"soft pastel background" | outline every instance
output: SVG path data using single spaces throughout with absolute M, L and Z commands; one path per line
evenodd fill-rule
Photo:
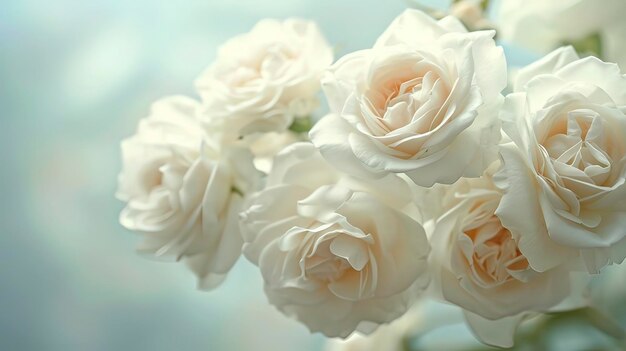
M 325 340 L 278 313 L 266 303 L 260 278 L 250 263 L 241 260 L 220 290 L 208 293 L 196 291 L 193 276 L 180 266 L 142 259 L 133 251 L 137 239 L 118 224 L 117 217 L 123 205 L 114 198 L 119 167 L 119 141 L 134 132 L 137 121 L 147 113 L 151 101 L 170 94 L 193 94 L 193 80 L 213 59 L 217 46 L 228 38 L 250 29 L 256 21 L 264 17 L 300 16 L 317 21 L 340 56 L 352 50 L 369 47 L 390 21 L 408 5 L 402 0 L 240 0 L 164 1 L 142 0 L 57 0 L 53 1 L 5 0 L 0 5 L 0 230 L 0 350 L 275 350 L 320 350 Z M 528 60 L 517 55 L 509 55 L 512 63 Z

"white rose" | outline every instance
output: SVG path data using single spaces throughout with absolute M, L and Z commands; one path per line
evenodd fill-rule
M 620 64 L 622 69 L 626 69 L 626 58 L 624 54 L 626 35 L 623 18 L 626 13 L 626 1 L 620 0 L 562 0 L 556 1 L 534 0 L 505 0 L 499 2 L 496 13 L 495 20 L 498 30 L 499 39 L 517 44 L 536 51 L 541 54 L 546 53 L 560 46 L 565 42 L 575 42 L 598 33 L 602 42 L 600 54 L 606 59 Z
M 433 251 L 431 262 L 435 286 L 444 299 L 463 308 L 468 324 L 480 340 L 488 344 L 503 347 L 512 347 L 515 328 L 528 312 L 540 312 L 550 310 L 572 294 L 570 272 L 564 267 L 558 267 L 542 272 L 534 271 L 518 247 L 517 240 L 524 233 L 514 232 L 504 226 L 496 214 L 502 195 L 501 191 L 495 184 L 492 175 L 498 164 L 494 163 L 481 178 L 461 180 L 449 188 L 441 203 L 442 214 L 429 229 Z M 582 290 L 574 292 L 579 296 Z M 513 210 L 519 210 L 518 205 Z
M 558 50 L 520 71 L 515 86 L 515 92 L 507 96 L 501 115 L 504 130 L 513 142 L 503 146 L 502 151 L 505 164 L 504 174 L 508 188 L 502 200 L 503 204 L 498 214 L 505 225 L 513 231 L 523 233 L 519 239 L 519 247 L 535 270 L 544 271 L 580 256 L 590 272 L 596 272 L 607 264 L 623 262 L 626 252 L 626 79 L 615 64 L 605 63 L 594 57 L 579 59 L 571 46 Z
M 120 215 L 120 223 L 128 229 L 141 234 L 144 240 L 137 250 L 159 258 L 184 259 L 198 277 L 200 287 L 206 289 L 213 288 L 219 284 L 240 255 L 243 243 L 238 226 L 238 213 L 241 206 L 243 192 L 250 191 L 256 174 L 249 151 L 235 148 L 224 150 L 211 144 L 212 140 L 202 133 L 202 129 L 196 118 L 200 106 L 196 101 L 183 97 L 170 97 L 156 102 L 153 106 L 149 117 L 141 121 L 137 134 L 122 142 L 122 156 L 123 168 L 119 176 L 119 188 L 116 197 L 128 203 Z
M 298 143 L 287 147 L 276 158 L 265 189 L 250 198 L 249 205 L 242 215 L 242 226 L 245 240 L 244 253 L 249 260 L 259 266 L 265 282 L 265 290 L 270 302 L 284 313 L 301 321 L 312 331 L 321 332 L 328 336 L 346 337 L 356 330 L 366 333 L 371 332 L 377 325 L 390 322 L 404 313 L 415 297 L 421 293 L 428 281 L 426 264 L 429 246 L 422 227 L 396 208 L 410 203 L 410 191 L 406 182 L 393 175 L 366 184 L 338 173 L 327 163 L 310 143 Z
M 447 17 L 437 22 L 418 10 L 407 10 L 394 21 L 371 49 L 354 52 L 343 57 L 331 67 L 321 82 L 333 113 L 316 124 L 311 132 L 312 141 L 329 161 L 346 172 L 366 176 L 379 176 L 390 172 L 407 174 L 417 185 L 430 186 L 435 183 L 452 183 L 463 175 L 477 177 L 497 155 L 496 146 L 500 136 L 497 111 L 502 98 L 500 93 L 506 84 L 506 66 L 502 50 L 496 46 L 492 38 L 495 32 L 487 31 L 468 33 L 461 23 L 453 17 Z
M 216 61 L 201 76 L 195 83 L 205 105 L 205 120 L 211 129 L 222 128 L 232 138 L 256 132 L 283 131 L 289 127 L 295 117 L 308 116 L 318 105 L 317 95 L 320 88 L 319 80 L 322 73 L 332 62 L 334 54 L 314 22 L 295 19 L 281 21 L 265 19 L 261 21 L 249 32 L 229 40 L 219 49 Z

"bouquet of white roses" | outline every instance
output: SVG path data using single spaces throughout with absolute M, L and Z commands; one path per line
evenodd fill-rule
M 298 19 L 260 21 L 250 32 L 229 40 L 220 49 L 216 60 L 195 82 L 201 100 L 178 96 L 156 101 L 149 116 L 141 121 L 136 134 L 122 143 L 123 166 L 117 196 L 128 204 L 119 217 L 123 226 L 143 236 L 140 252 L 185 263 L 197 275 L 200 289 L 217 288 L 241 254 L 258 266 L 269 302 L 313 331 L 344 339 L 356 331 L 366 335 L 406 314 L 418 301 L 429 298 L 459 306 L 472 332 L 487 345 L 512 347 L 515 328 L 524 320 L 545 313 L 577 309 L 586 305 L 586 279 L 608 265 L 621 263 L 626 256 L 626 79 L 617 65 L 592 57 L 580 58 L 571 46 L 561 47 L 518 72 L 506 97 L 507 65 L 502 48 L 494 43 L 495 30 L 468 31 L 461 21 L 451 16 L 437 20 L 418 10 L 407 10 L 393 21 L 371 48 L 350 53 L 333 63 L 333 51 L 314 23 Z M 330 112 L 318 119 L 319 89 L 323 90 Z

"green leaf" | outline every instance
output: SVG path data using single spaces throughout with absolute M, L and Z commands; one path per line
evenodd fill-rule
M 602 58 L 602 40 L 599 32 L 596 32 L 589 35 L 576 41 L 565 41 L 561 44 L 565 45 L 569 45 L 573 46 L 576 51 L 581 55 L 586 56 L 592 55 L 597 57 Z
M 295 118 L 289 129 L 290 130 L 296 133 L 308 133 L 312 127 L 313 126 L 313 122 L 311 117 L 307 116 L 308 117 L 299 117 Z

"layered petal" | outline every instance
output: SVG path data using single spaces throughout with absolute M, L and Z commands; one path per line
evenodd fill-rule
M 624 198 L 626 147 L 626 116 L 624 106 L 626 80 L 615 64 L 609 64 L 592 57 L 577 59 L 571 48 L 563 48 L 532 64 L 521 72 L 515 89 L 520 91 L 507 96 L 500 118 L 503 122 L 503 129 L 513 142 L 502 147 L 502 154 L 506 166 L 502 173 L 502 185 L 506 190 L 498 214 L 504 223 L 520 233 L 520 249 L 527 257 L 531 266 L 542 271 L 560 264 L 577 265 L 581 260 L 589 272 L 598 272 L 604 265 L 622 262 L 624 258 L 622 244 L 626 236 Z M 520 216 L 519 203 L 531 203 L 533 210 Z
M 299 19 L 288 19 L 284 21 L 265 19 L 256 24 L 251 31 L 231 39 L 219 48 L 217 59 L 196 81 L 196 87 L 202 98 L 204 104 L 202 118 L 204 126 L 210 130 L 220 130 L 224 139 L 228 141 L 236 140 L 240 137 L 256 133 L 283 132 L 289 127 L 296 117 L 308 117 L 318 105 L 317 94 L 320 88 L 320 78 L 324 70 L 332 63 L 333 57 L 332 49 L 326 41 L 315 23 Z
M 495 46 L 492 31 L 468 33 L 458 20 L 447 18 L 438 22 L 420 11 L 407 10 L 396 19 L 381 36 L 372 49 L 358 51 L 347 55 L 329 68 L 322 81 L 332 114 L 324 118 L 311 132 L 312 141 L 333 165 L 358 177 L 378 177 L 390 173 L 405 173 L 418 185 L 431 186 L 435 183 L 452 183 L 462 176 L 477 177 L 497 156 L 495 149 L 500 137 L 496 114 L 502 99 L 500 93 L 506 84 L 506 66 L 502 49 Z
M 154 104 L 150 116 L 141 121 L 138 132 L 122 143 L 123 168 L 119 178 L 118 198 L 127 203 L 120 215 L 120 223 L 128 229 L 141 234 L 144 240 L 137 249 L 142 253 L 156 258 L 185 261 L 198 278 L 200 288 L 211 289 L 220 284 L 240 255 L 243 243 L 238 226 L 238 217 L 243 195 L 256 189 L 258 175 L 253 166 L 250 152 L 239 147 L 223 148 L 212 135 L 205 134 L 197 118 L 200 108 L 199 104 L 191 99 L 180 97 L 162 99 Z
M 312 331 L 331 336 L 346 337 L 356 330 L 366 333 L 373 331 L 378 325 L 392 321 L 403 314 L 428 283 L 427 260 L 429 245 L 422 226 L 399 210 L 410 201 L 408 184 L 394 175 L 372 180 L 353 178 L 334 169 L 321 156 L 313 145 L 306 143 L 295 143 L 279 154 L 269 175 L 266 189 L 255 194 L 250 198 L 242 215 L 246 257 L 260 268 L 265 282 L 265 291 L 270 302 L 282 312 L 299 320 Z

